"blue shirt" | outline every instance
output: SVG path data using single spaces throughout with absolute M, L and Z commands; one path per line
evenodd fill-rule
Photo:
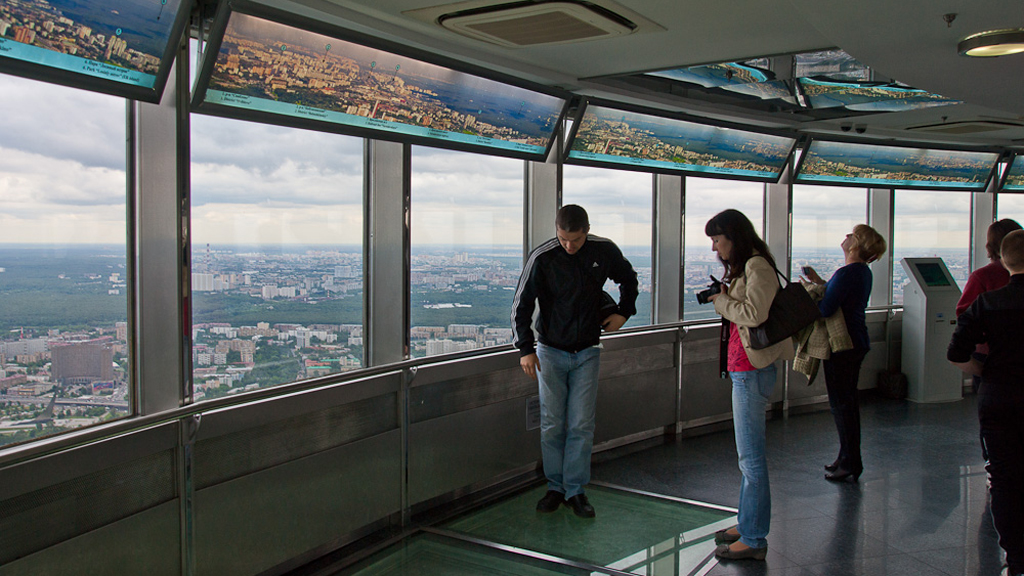
M 826 291 L 818 306 L 823 318 L 833 315 L 838 309 L 842 309 L 848 332 L 856 349 L 870 350 L 870 343 L 866 326 L 865 313 L 872 285 L 872 274 L 868 265 L 864 263 L 851 263 L 836 271 L 826 285 Z

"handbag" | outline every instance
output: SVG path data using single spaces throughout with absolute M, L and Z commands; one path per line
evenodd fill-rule
M 759 326 L 749 329 L 749 345 L 751 349 L 760 350 L 778 343 L 792 336 L 821 317 L 820 310 L 807 291 L 801 284 L 792 282 L 775 267 L 780 287 L 771 304 L 767 320 Z M 786 279 L 787 285 L 783 288 L 781 279 Z

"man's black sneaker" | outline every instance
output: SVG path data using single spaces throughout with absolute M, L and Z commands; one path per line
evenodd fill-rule
M 536 508 L 538 512 L 548 513 L 556 511 L 564 501 L 564 494 L 553 490 L 548 490 L 544 497 L 538 501 Z
M 595 510 L 588 500 L 585 494 L 578 494 L 566 500 L 566 505 L 570 507 L 576 516 L 584 518 L 595 518 Z

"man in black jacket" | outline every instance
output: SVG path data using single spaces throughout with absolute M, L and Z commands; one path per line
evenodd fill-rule
M 616 331 L 636 312 L 635 303 L 638 293 L 637 275 L 616 245 L 610 240 L 589 234 L 589 220 L 586 211 L 576 204 L 561 207 L 556 216 L 556 237 L 534 249 L 528 258 L 516 290 L 512 313 L 514 344 L 521 352 L 521 367 L 530 377 L 538 379 L 541 411 L 541 445 L 544 471 L 548 481 L 548 492 L 536 505 L 539 512 L 552 512 L 565 502 L 580 517 L 595 517 L 595 512 L 583 491 L 590 478 L 590 460 L 594 434 L 601 330 Z M 602 306 L 603 286 L 609 277 L 619 285 L 620 301 L 611 311 Z M 531 328 L 536 301 L 540 310 L 535 323 L 538 344 Z
M 1006 554 L 1006 566 L 1002 572 L 1003 576 L 1019 576 L 1024 574 L 1024 231 L 1018 230 L 1005 235 L 1001 245 L 1002 262 L 1011 275 L 1009 284 L 1002 288 L 983 293 L 960 315 L 947 352 L 947 359 L 966 372 L 981 376 L 977 402 L 982 437 L 989 457 L 987 469 L 991 477 L 991 513 L 1001 546 Z M 971 355 L 979 343 L 989 343 L 989 353 L 983 364 Z

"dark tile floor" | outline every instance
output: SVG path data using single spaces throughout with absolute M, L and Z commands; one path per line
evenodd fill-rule
M 759 574 L 778 576 L 828 575 L 870 575 L 998 576 L 1002 558 L 988 508 L 986 477 L 980 452 L 975 395 L 958 402 L 939 404 L 917 404 L 866 395 L 862 397 L 862 450 L 865 469 L 859 484 L 834 484 L 824 480 L 822 466 L 833 461 L 839 445 L 831 415 L 826 411 L 774 419 L 768 424 L 767 443 L 773 505 L 767 562 L 740 561 L 719 563 L 708 575 Z M 660 439 L 648 442 L 648 447 L 636 446 L 599 456 L 593 468 L 593 479 L 645 491 L 729 506 L 737 506 L 740 480 L 731 428 L 725 431 L 663 443 Z

